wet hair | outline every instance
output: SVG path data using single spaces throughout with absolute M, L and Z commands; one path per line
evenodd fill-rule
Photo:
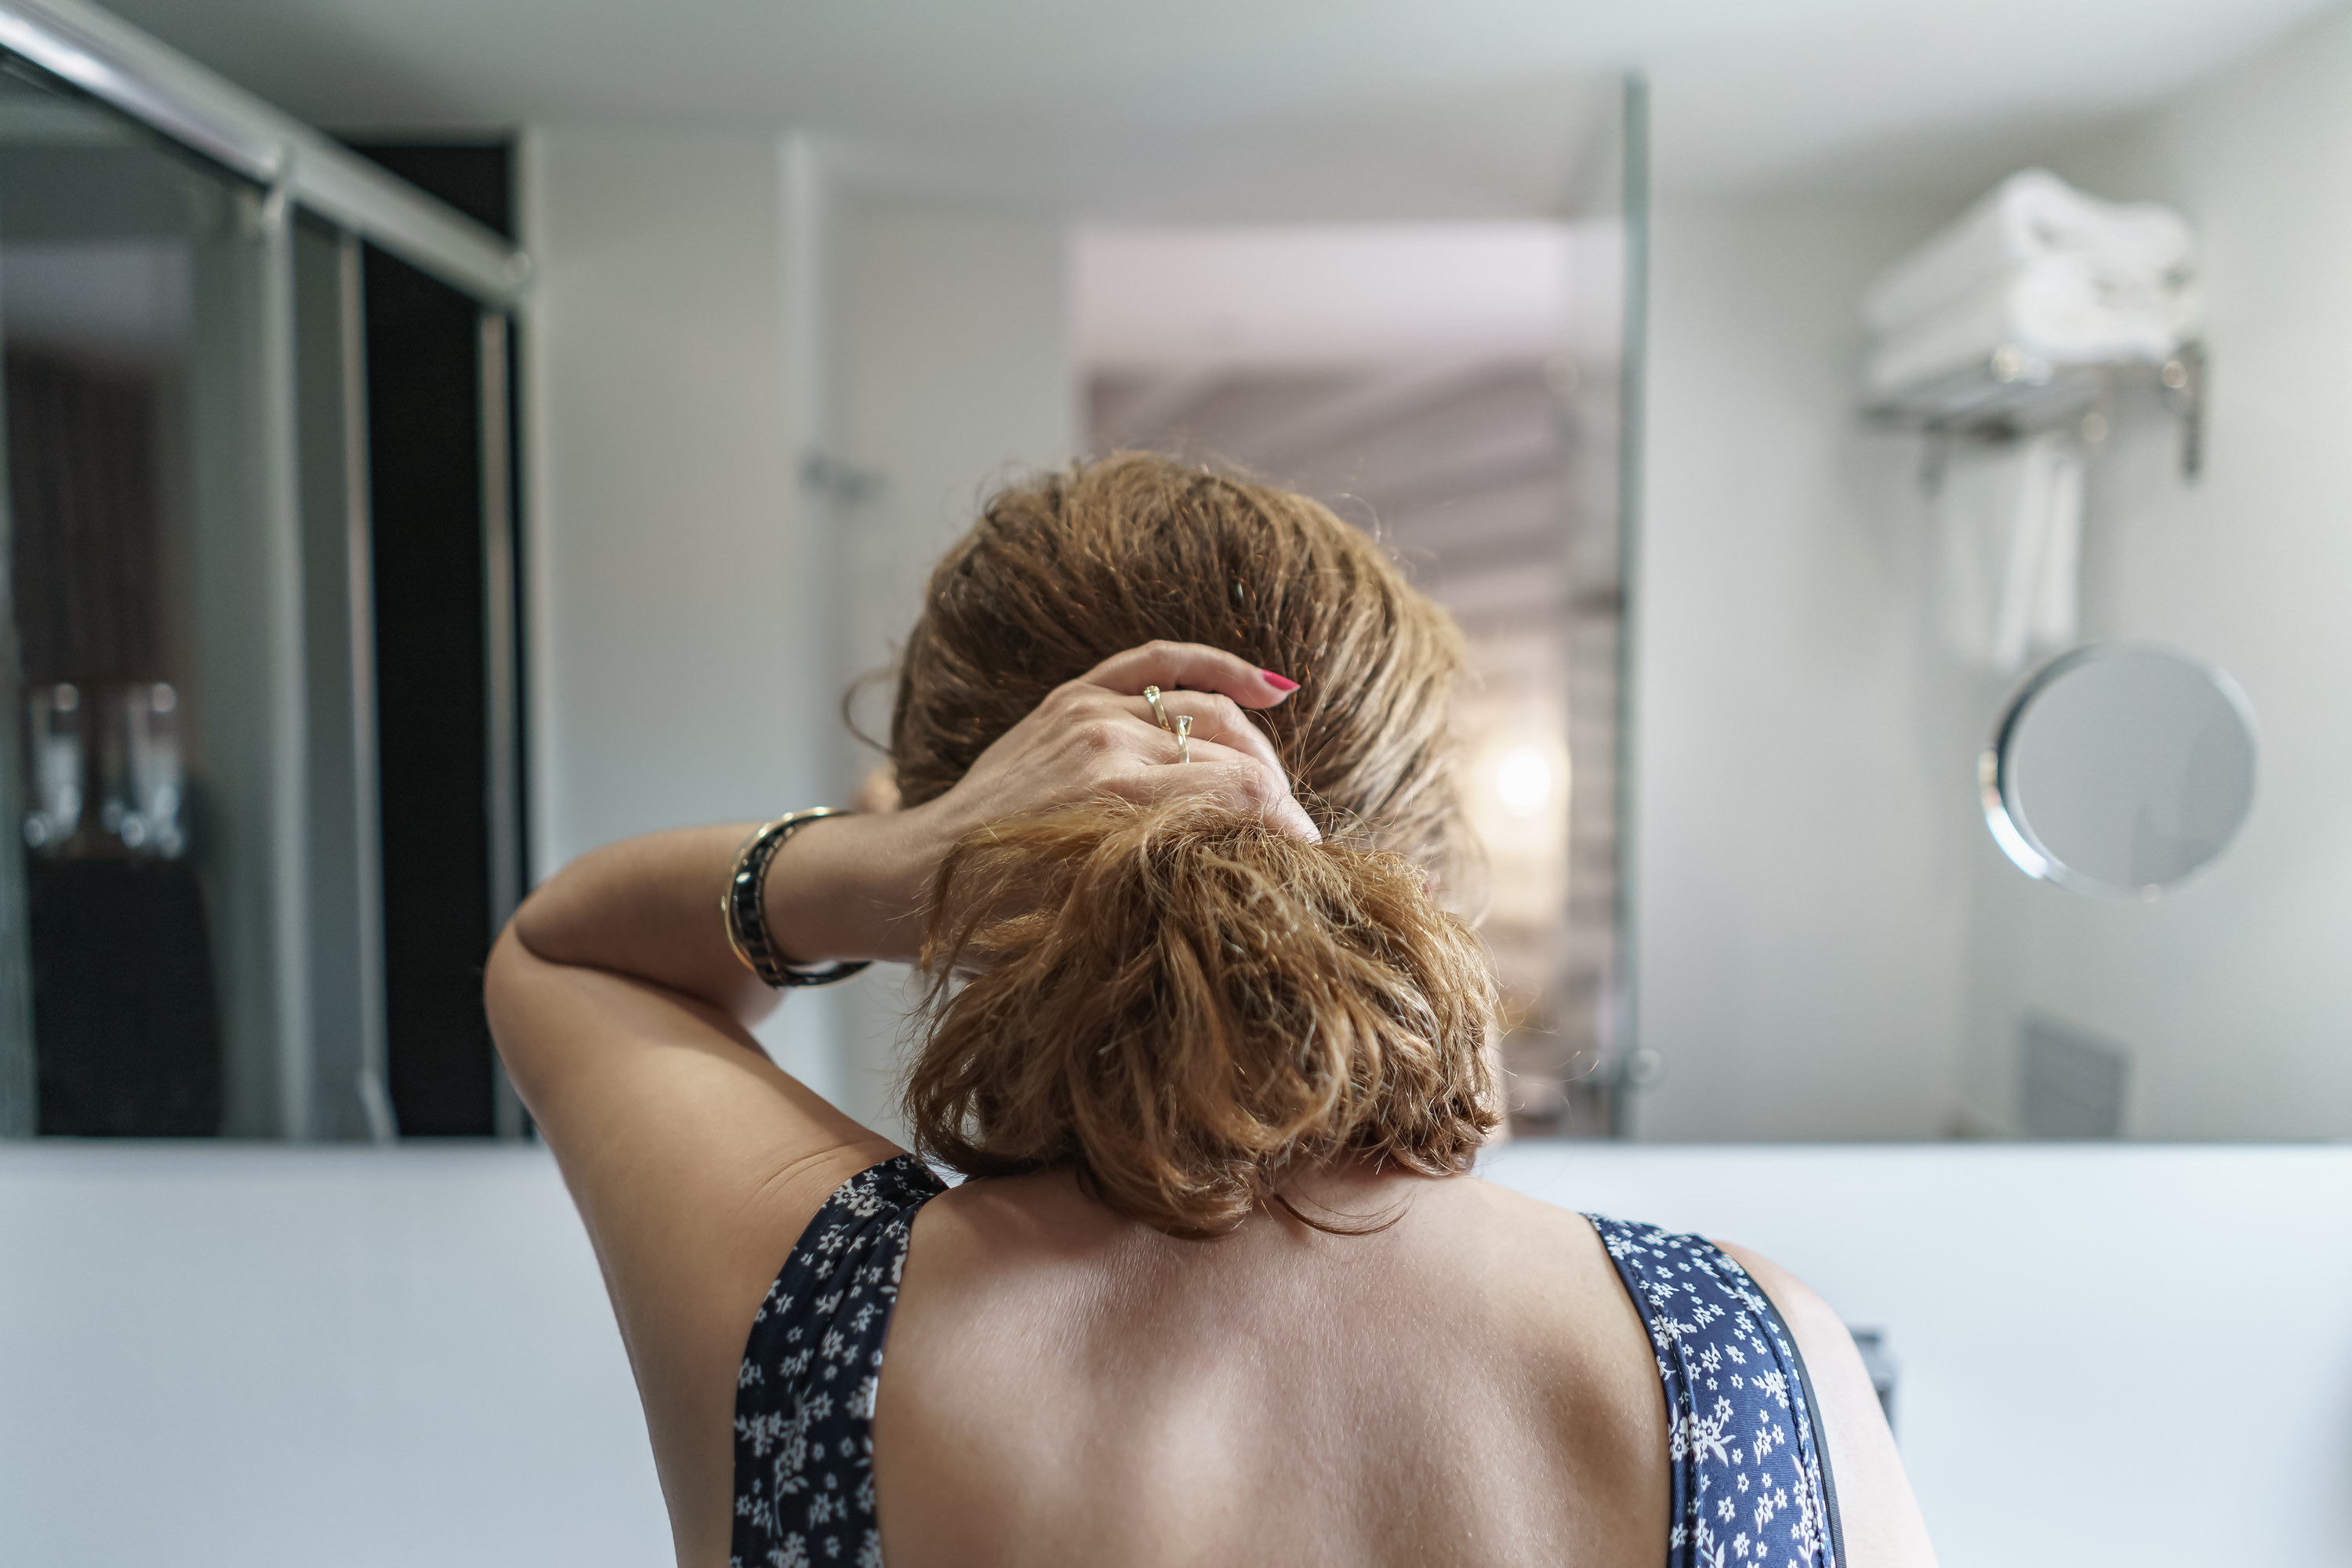
M 1003 489 L 936 568 L 900 668 L 889 740 L 901 800 L 912 806 L 939 796 L 1053 689 L 1121 650 L 1158 638 L 1209 644 L 1301 682 L 1279 707 L 1255 712 L 1324 842 L 1305 845 L 1249 816 L 1192 802 L 1144 807 L 1108 798 L 990 826 L 954 847 L 936 883 L 923 963 L 931 983 L 902 1106 L 919 1150 L 973 1176 L 1072 1166 L 1087 1190 L 1120 1214 L 1176 1235 L 1215 1235 L 1270 1202 L 1295 1169 L 1354 1155 L 1431 1176 L 1463 1173 L 1501 1115 L 1486 1047 L 1494 1023 L 1492 963 L 1477 936 L 1436 894 L 1462 848 L 1450 708 L 1467 669 L 1461 634 L 1370 539 L 1307 497 L 1150 454 L 1118 454 Z

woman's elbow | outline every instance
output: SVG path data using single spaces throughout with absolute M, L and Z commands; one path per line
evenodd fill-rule
M 492 1041 L 509 1079 L 528 1101 L 529 1094 L 525 1085 L 535 1066 L 529 1045 L 536 1032 L 529 1026 L 530 971 L 541 964 L 518 932 L 519 916 L 509 922 L 495 942 L 484 968 L 483 1003 Z

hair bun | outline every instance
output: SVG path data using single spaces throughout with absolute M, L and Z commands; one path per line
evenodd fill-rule
M 941 867 L 926 950 L 928 1042 L 905 1087 L 904 1107 L 919 1151 L 974 1175 L 1010 1174 L 1069 1163 L 1099 1199 L 1126 1215 L 1178 1235 L 1221 1233 L 1267 1200 L 1293 1164 L 1358 1153 L 1433 1176 L 1464 1172 L 1500 1117 L 1486 1049 L 1495 1005 L 1491 966 L 1476 934 L 1431 897 L 1424 869 L 1404 856 L 1341 843 L 1302 844 L 1226 810 L 1192 803 L 1146 807 L 1106 800 L 998 826 L 963 840 Z

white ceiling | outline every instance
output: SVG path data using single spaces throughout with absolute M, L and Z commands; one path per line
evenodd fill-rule
M 1654 82 L 1656 184 L 1664 193 L 1971 190 L 2057 139 L 2140 107 L 2279 38 L 2327 0 L 113 0 L 110 9 L 304 118 L 330 128 L 477 128 L 572 121 L 801 125 L 824 132 L 870 166 L 907 178 L 1065 205 L 1097 217 L 1505 217 L 1556 212 L 1595 119 L 1594 80 L 1636 68 Z

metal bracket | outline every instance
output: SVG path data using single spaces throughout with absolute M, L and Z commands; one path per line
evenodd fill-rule
M 2207 353 L 2201 341 L 2184 344 L 2179 353 L 2159 370 L 2158 376 L 2165 401 L 2180 423 L 2179 471 L 2183 483 L 2196 483 L 2201 477 L 2203 458 L 2206 387 L 2208 374 Z
M 2118 392 L 2151 382 L 2162 405 L 2180 426 L 2179 469 L 2183 483 L 2196 483 L 2202 474 L 2207 359 L 2202 342 L 2190 342 L 2160 366 L 2143 363 L 2056 366 L 2031 359 L 2011 346 L 1998 350 L 1984 362 L 1870 404 L 1862 411 L 1864 421 L 1878 427 L 1918 433 L 1927 437 L 1918 474 L 1922 489 L 1931 498 L 1938 492 L 1955 444 L 2000 442 L 2076 425 L 2086 447 L 2096 447 L 2108 437 Z
M 887 477 L 881 471 L 859 468 L 820 451 L 812 451 L 803 458 L 799 477 L 806 489 L 841 506 L 855 506 L 875 498 L 887 485 Z

